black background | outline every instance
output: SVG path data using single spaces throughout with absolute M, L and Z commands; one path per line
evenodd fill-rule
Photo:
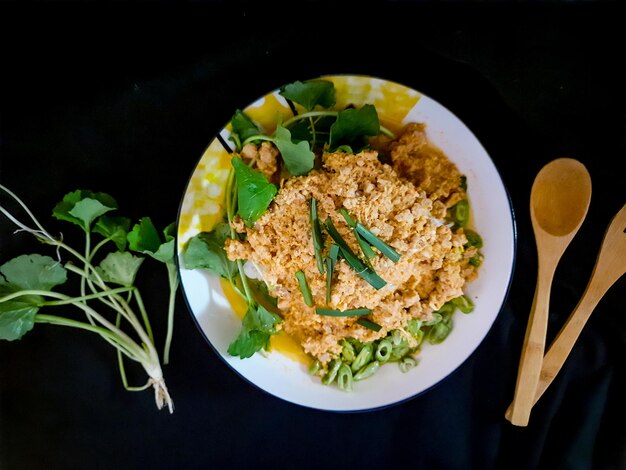
M 337 3 L 303 2 L 266 6 L 215 4 L 3 4 L 0 8 L 2 52 L 0 59 L 0 182 L 19 194 L 51 232 L 63 231 L 69 241 L 78 234 L 49 217 L 52 207 L 66 193 L 80 187 L 110 193 L 117 199 L 123 213 L 135 219 L 148 214 L 161 227 L 175 220 L 187 180 L 208 142 L 234 111 L 283 83 L 330 73 L 359 73 L 389 78 L 424 92 L 457 114 L 479 138 L 495 162 L 510 193 L 518 224 L 517 264 L 509 299 L 484 342 L 462 366 L 428 393 L 387 409 L 368 413 L 338 414 L 308 409 L 282 401 L 255 388 L 231 371 L 202 339 L 179 293 L 171 363 L 163 371 L 177 408 L 173 415 L 156 410 L 151 392 L 128 393 L 121 386 L 112 348 L 90 334 L 40 325 L 20 341 L 0 343 L 0 466 L 1 470 L 74 468 L 105 469 L 172 468 L 482 468 L 625 468 L 624 279 L 618 281 L 599 304 L 558 378 L 534 409 L 528 428 L 514 428 L 502 416 L 513 394 L 519 355 L 535 284 L 536 254 L 528 208 L 531 183 L 542 165 L 557 157 L 573 157 L 584 163 L 592 176 L 593 194 L 587 218 L 562 259 L 554 278 L 548 339 L 552 339 L 583 293 L 607 224 L 625 201 L 626 168 L 623 27 L 617 3 L 482 4 L 388 2 L 339 8 Z M 166 277 L 163 267 L 145 264 L 139 277 L 149 311 L 164 312 Z M 23 233 L 12 235 L 13 227 L 3 218 L 0 222 L 0 259 L 4 262 L 19 254 L 36 251 L 54 255 Z M 156 319 L 156 334 L 163 338 L 164 318 Z M 140 371 L 129 372 L 133 383 L 145 380 Z

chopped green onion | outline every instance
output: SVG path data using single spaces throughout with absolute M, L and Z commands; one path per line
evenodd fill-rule
M 390 341 L 386 339 L 382 339 L 379 343 L 375 353 L 375 359 L 381 363 L 387 362 L 391 357 L 393 347 Z
M 364 256 L 366 260 L 373 258 L 375 254 L 371 247 L 363 238 L 359 233 L 355 231 L 356 223 L 349 214 L 345 208 L 341 208 L 339 211 L 344 218 L 347 224 L 352 230 Z
M 417 361 L 412 357 L 410 356 L 406 356 L 401 360 L 399 364 L 400 370 L 404 373 L 408 372 L 408 370 L 409 370 L 417 365 Z
M 324 242 L 318 215 L 316 199 L 312 197 L 310 200 L 310 219 L 312 230 L 312 236 L 316 260 L 318 269 L 321 274 L 324 274 L 324 262 L 321 253 L 324 247 Z
M 437 324 L 441 322 L 443 317 L 442 316 L 442 315 L 436 312 L 432 312 L 432 318 L 429 320 L 424 322 L 424 326 L 432 326 Z
M 475 267 L 480 267 L 482 264 L 483 260 L 483 256 L 480 254 L 476 254 L 469 259 L 469 264 Z
M 339 246 L 333 243 L 330 248 L 329 256 L 325 259 L 326 265 L 326 299 L 327 305 L 331 300 L 331 294 L 332 280 L 339 252 Z
M 335 379 L 337 375 L 337 373 L 343 362 L 339 360 L 335 360 L 332 364 L 324 377 L 323 376 L 322 383 L 325 385 L 330 385 Z
M 380 251 L 384 255 L 395 263 L 400 259 L 400 255 L 391 247 L 385 243 L 369 230 L 359 223 L 356 223 L 356 231 L 369 243 Z
M 350 367 L 346 364 L 341 364 L 338 370 L 337 375 L 337 385 L 339 389 L 350 393 L 353 389 L 353 375 Z
M 456 225 L 460 227 L 465 227 L 469 221 L 470 215 L 470 209 L 468 199 L 464 199 L 459 201 L 456 205 L 452 207 L 452 217 Z
M 377 332 L 382 328 L 381 325 L 378 324 L 372 321 L 365 318 L 360 318 L 355 322 L 358 324 L 364 327 L 374 331 Z
M 420 330 L 421 332 L 422 321 L 417 319 L 412 319 L 408 321 L 406 329 L 410 334 L 414 337 L 419 334 Z
M 350 369 L 355 372 L 361 369 L 368 364 L 371 360 L 373 356 L 373 343 L 366 343 L 363 347 L 352 364 Z
M 483 244 L 483 241 L 481 236 L 476 232 L 470 229 L 465 228 L 467 229 L 464 229 L 464 233 L 468 241 L 466 245 L 467 246 L 469 247 L 482 248 Z
M 438 344 L 442 342 L 449 334 L 451 330 L 451 326 L 448 322 L 442 321 L 433 326 L 430 330 L 428 335 L 428 339 L 431 344 Z
M 451 301 L 455 307 L 457 307 L 462 312 L 466 314 L 471 313 L 474 309 L 474 304 L 467 296 L 463 295 L 456 298 Z
M 465 175 L 461 175 L 460 177 L 460 181 L 459 185 L 460 187 L 463 191 L 467 191 L 467 178 Z
M 309 365 L 308 370 L 309 374 L 313 375 L 317 375 L 319 372 L 321 368 L 321 363 L 317 360 L 315 361 Z
M 354 229 L 356 225 L 356 223 L 351 217 L 346 209 L 342 207 L 339 211 L 344 218 L 348 226 L 352 229 Z
M 356 316 L 367 315 L 371 313 L 371 310 L 366 308 L 352 309 L 342 311 L 333 309 L 316 308 L 316 312 L 318 315 L 325 316 L 343 317 L 344 316 Z
M 344 240 L 334 226 L 331 219 L 327 217 L 325 224 L 329 234 L 341 249 L 342 255 L 350 267 L 365 280 L 376 289 L 380 289 L 386 285 L 386 281 L 379 277 L 372 269 L 367 266 L 357 257 Z
M 357 241 L 366 260 L 368 260 L 376 256 L 375 252 L 373 251 L 371 247 L 363 238 L 358 232 L 354 231 L 354 234 Z
M 306 305 L 310 307 L 314 305 L 314 301 L 313 300 L 311 291 L 305 275 L 303 271 L 298 271 L 295 275 L 299 284 L 299 287 L 303 297 Z
M 373 361 L 362 368 L 353 376 L 353 380 L 357 381 L 365 379 L 375 374 L 378 369 L 379 369 L 380 365 L 380 361 Z
M 341 343 L 342 345 L 342 350 L 341 355 L 344 361 L 348 363 L 352 363 L 354 360 L 356 356 L 356 352 L 354 346 L 349 342 L 344 339 Z

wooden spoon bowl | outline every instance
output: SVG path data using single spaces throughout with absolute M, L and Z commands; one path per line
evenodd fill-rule
M 543 360 L 546 337 L 551 283 L 558 263 L 563 253 L 577 232 L 587 213 L 591 196 L 591 180 L 588 172 L 582 163 L 573 159 L 561 158 L 552 161 L 543 167 L 537 175 L 532 186 L 530 204 L 530 214 L 537 245 L 538 259 L 538 278 L 533 302 L 522 349 L 513 403 L 505 415 L 514 425 L 526 427 L 534 400 Z

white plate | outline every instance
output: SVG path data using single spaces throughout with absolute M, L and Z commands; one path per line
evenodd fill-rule
M 217 278 L 199 270 L 181 270 L 181 284 L 191 313 L 204 337 L 222 359 L 245 379 L 274 396 L 302 406 L 332 411 L 356 411 L 376 409 L 409 399 L 429 389 L 450 374 L 469 357 L 485 337 L 500 311 L 506 297 L 513 272 L 516 241 L 515 225 L 511 204 L 500 176 L 487 152 L 474 135 L 456 116 L 436 101 L 416 91 L 394 82 L 366 76 L 329 76 L 337 88 L 338 107 L 352 103 L 358 106 L 367 103 L 375 104 L 383 123 L 425 122 L 428 138 L 447 155 L 467 177 L 468 193 L 475 227 L 485 242 L 481 250 L 485 257 L 477 279 L 467 285 L 466 292 L 475 302 L 475 311 L 468 315 L 455 313 L 453 330 L 447 339 L 439 345 L 425 344 L 419 357 L 419 365 L 403 374 L 395 364 L 384 365 L 372 378 L 355 383 L 353 393 L 346 393 L 333 386 L 323 386 L 318 378 L 310 376 L 304 366 L 277 352 L 272 352 L 243 360 L 228 355 L 227 348 L 239 333 L 241 323 L 227 301 Z M 185 241 L 200 231 L 210 229 L 223 215 L 223 188 L 228 172 L 230 156 L 224 147 L 229 145 L 227 125 L 212 141 L 199 162 L 191 178 L 181 204 L 178 225 L 178 250 L 179 256 Z M 292 116 L 289 106 L 275 89 L 243 110 L 271 133 L 271 123 L 276 123 L 277 113 L 287 117 Z

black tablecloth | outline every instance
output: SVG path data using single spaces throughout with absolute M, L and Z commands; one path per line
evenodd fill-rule
M 230 6 L 217 2 L 180 6 L 153 4 L 106 6 L 102 4 L 2 5 L 0 77 L 0 182 L 16 192 L 51 230 L 73 231 L 49 217 L 53 206 L 65 193 L 80 188 L 111 193 L 129 217 L 150 216 L 158 227 L 175 220 L 189 176 L 208 142 L 238 108 L 286 82 L 334 73 L 366 74 L 391 79 L 419 90 L 458 114 L 486 147 L 510 192 L 518 227 L 517 261 L 510 296 L 484 342 L 455 372 L 428 392 L 403 404 L 374 412 L 341 414 L 310 409 L 279 400 L 241 379 L 204 343 L 179 293 L 171 362 L 164 371 L 176 408 L 173 415 L 155 410 L 152 392 L 130 393 L 122 389 L 112 348 L 91 334 L 40 324 L 20 341 L 0 342 L 0 469 L 247 468 L 626 468 L 624 416 L 625 279 L 620 279 L 600 302 L 559 376 L 533 411 L 528 428 L 515 428 L 502 417 L 513 393 L 519 356 L 535 284 L 537 262 L 528 206 L 532 180 L 542 166 L 558 156 L 581 160 L 592 175 L 593 193 L 588 216 L 557 268 L 552 291 L 548 340 L 552 340 L 581 296 L 593 267 L 606 226 L 625 201 L 626 172 L 623 25 L 616 4 L 602 2 L 537 5 L 388 2 L 339 8 L 337 3 L 296 2 L 269 6 Z M 1 262 L 28 251 L 54 254 L 0 216 Z M 163 311 L 167 276 L 158 267 L 140 275 L 148 310 Z M 166 320 L 156 319 L 155 334 L 162 338 Z M 144 379 L 140 371 L 128 370 L 133 383 Z

